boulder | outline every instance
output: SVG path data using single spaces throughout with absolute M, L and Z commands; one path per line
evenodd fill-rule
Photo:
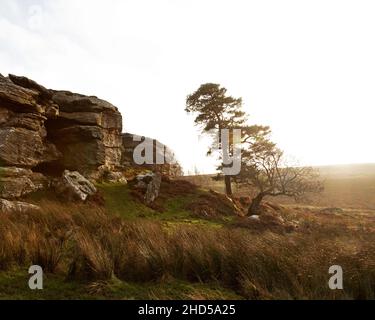
M 58 194 L 65 197 L 69 200 L 79 200 L 84 201 L 90 196 L 94 195 L 97 191 L 94 185 L 77 171 L 73 171 L 65 170 L 61 178 L 55 181 L 54 186 L 57 193 Z
M 9 201 L 4 199 L 0 199 L 0 212 L 5 213 L 11 214 L 20 213 L 41 212 L 41 208 L 35 205 L 24 202 L 16 201 Z
M 0 167 L 0 197 L 7 199 L 14 199 L 22 197 L 26 195 L 48 187 L 49 183 L 48 179 L 44 175 L 40 173 L 33 172 L 28 169 L 12 167 Z
M 135 188 L 142 190 L 143 190 L 144 194 L 144 199 L 147 204 L 150 204 L 155 201 L 159 194 L 161 183 L 162 177 L 160 173 L 148 173 L 144 174 L 141 174 L 136 177 L 136 181 Z

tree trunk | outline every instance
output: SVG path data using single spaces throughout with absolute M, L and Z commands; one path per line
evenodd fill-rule
M 233 195 L 232 192 L 231 180 L 231 176 L 227 175 L 225 175 L 225 184 L 226 194 L 229 198 L 230 197 Z
M 260 205 L 265 195 L 264 193 L 259 193 L 252 201 L 250 206 L 248 210 L 248 215 L 259 215 L 260 213 Z

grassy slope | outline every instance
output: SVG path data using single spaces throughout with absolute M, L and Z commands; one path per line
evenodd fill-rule
M 242 299 L 236 293 L 215 283 L 190 283 L 171 278 L 161 282 L 138 283 L 134 282 L 125 282 L 114 278 L 109 281 L 89 283 L 72 281 L 67 281 L 63 275 L 55 274 L 46 274 L 44 280 L 44 290 L 29 290 L 28 285 L 29 274 L 26 269 L 16 267 L 11 270 L 0 272 L 0 299 Z M 168 226 L 179 224 L 198 224 L 209 228 L 220 226 L 223 222 L 214 220 L 210 221 L 192 217 L 190 212 L 185 209 L 185 205 L 206 191 L 199 191 L 183 196 L 177 196 L 167 200 L 164 212 L 158 212 L 146 206 L 133 198 L 127 185 L 115 184 L 101 184 L 97 186 L 105 201 L 106 210 L 111 214 L 119 216 L 123 219 L 136 221 L 142 219 L 159 221 Z M 38 192 L 29 197 L 28 202 L 39 204 L 46 200 L 54 202 L 59 201 L 52 192 Z
M 40 291 L 30 291 L 27 286 L 28 276 L 26 268 L 1 269 L 0 274 L 0 299 L 212 299 L 261 298 L 274 298 L 267 293 L 276 285 L 285 288 L 279 277 L 273 275 L 279 268 L 287 273 L 295 273 L 285 268 L 293 269 L 294 258 L 290 250 L 286 250 L 287 255 L 282 256 L 280 252 L 284 246 L 292 245 L 291 250 L 298 249 L 298 261 L 306 261 L 308 268 L 302 272 L 310 272 L 319 281 L 310 284 L 308 278 L 304 288 L 302 284 L 293 284 L 297 288 L 302 285 L 301 290 L 305 290 L 307 285 L 315 289 L 315 284 L 321 291 L 320 285 L 325 283 L 326 264 L 331 266 L 331 261 L 318 262 L 325 271 L 307 270 L 314 265 L 313 260 L 330 247 L 342 249 L 352 261 L 353 275 L 358 276 L 356 272 L 357 264 L 362 263 L 356 256 L 361 248 L 368 243 L 367 239 L 372 231 L 361 232 L 374 225 L 373 215 L 368 213 L 361 216 L 361 211 L 348 211 L 321 216 L 314 214 L 314 207 L 284 212 L 301 222 L 301 230 L 294 235 L 279 235 L 274 237 L 272 234 L 256 235 L 244 238 L 252 244 L 258 240 L 261 251 L 254 249 L 254 259 L 259 259 L 260 265 L 250 263 L 249 267 L 254 268 L 249 271 L 255 282 L 242 282 L 243 294 L 236 290 L 230 289 L 217 281 L 210 280 L 202 282 L 196 281 L 192 282 L 171 277 L 151 281 L 135 282 L 114 277 L 110 280 L 100 281 L 79 282 L 72 280 L 67 281 L 65 272 L 46 273 L 45 278 L 45 289 Z M 114 216 L 119 216 L 122 220 L 139 222 L 146 221 L 156 221 L 167 227 L 172 226 L 181 227 L 193 225 L 207 230 L 207 235 L 197 234 L 209 247 L 212 242 L 212 230 L 225 225 L 232 220 L 214 219 L 207 220 L 192 216 L 185 206 L 207 192 L 200 190 L 184 195 L 177 195 L 166 199 L 163 212 L 159 212 L 144 205 L 132 197 L 128 186 L 118 185 L 99 185 L 98 187 L 105 200 L 106 210 Z M 47 203 L 57 201 L 52 194 L 39 193 L 27 200 L 43 205 L 47 198 Z M 206 263 L 205 256 L 190 256 L 202 265 L 196 265 L 205 270 Z M 289 293 L 275 290 L 275 297 L 291 297 Z M 315 293 L 311 291 L 312 296 L 328 295 L 325 291 Z M 240 264 L 249 260 L 241 260 L 241 255 L 233 256 Z M 373 289 L 366 286 L 366 296 L 371 296 Z M 366 262 L 363 268 L 371 270 L 371 262 Z M 355 290 L 357 284 L 353 283 L 350 290 Z M 265 246 L 264 241 L 269 242 L 272 246 Z M 322 259 L 326 259 L 327 254 L 323 253 Z M 345 297 L 349 298 L 352 296 L 350 292 Z M 348 258 L 343 258 L 343 264 Z M 275 265 L 274 258 L 278 261 Z M 228 254 L 224 250 L 222 254 Z M 362 261 L 370 261 L 366 258 Z
M 154 210 L 146 206 L 142 203 L 134 199 L 130 193 L 130 188 L 126 185 L 106 184 L 102 184 L 97 187 L 101 192 L 105 200 L 105 205 L 108 212 L 119 216 L 125 219 L 131 219 L 144 218 L 164 222 L 168 224 L 182 223 L 206 225 L 211 226 L 218 226 L 223 223 L 223 219 L 209 219 L 211 220 L 200 219 L 192 216 L 191 212 L 186 209 L 186 205 L 197 199 L 202 194 L 207 192 L 203 190 L 197 190 L 191 194 L 181 195 L 177 195 L 167 199 L 164 205 L 164 210 L 161 212 Z

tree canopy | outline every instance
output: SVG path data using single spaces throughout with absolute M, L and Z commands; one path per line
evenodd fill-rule
M 229 165 L 223 161 L 223 151 L 221 148 L 221 134 L 225 129 L 228 134 L 228 154 L 233 157 L 234 147 L 235 143 L 254 142 L 265 136 L 269 133 L 269 128 L 262 126 L 251 126 L 247 125 L 248 115 L 243 111 L 242 98 L 235 98 L 227 94 L 227 89 L 217 84 L 211 83 L 207 83 L 201 85 L 195 92 L 189 95 L 186 100 L 186 105 L 185 112 L 196 114 L 195 124 L 201 127 L 203 132 L 209 134 L 215 129 L 217 132 L 217 137 L 219 141 L 214 140 L 213 145 L 208 151 L 209 155 L 218 145 L 220 150 L 219 159 L 223 162 L 217 167 L 221 172 Z M 231 179 L 231 175 L 224 174 L 224 177 L 227 195 L 232 196 Z M 240 141 L 234 141 L 234 129 L 240 130 Z

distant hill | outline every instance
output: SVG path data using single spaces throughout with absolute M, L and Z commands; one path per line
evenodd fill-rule
M 371 177 L 375 176 L 375 164 L 374 163 L 370 164 L 357 164 L 339 165 L 321 166 L 317 167 L 323 177 L 348 178 Z
M 375 210 L 375 164 L 353 164 L 349 165 L 334 165 L 317 167 L 325 184 L 325 189 L 323 193 L 319 195 L 313 195 L 302 203 L 302 204 L 319 206 L 340 207 L 356 209 L 364 209 Z M 222 181 L 215 181 L 211 178 L 216 175 L 212 174 L 210 175 L 188 176 L 182 178 L 199 185 L 204 188 L 212 189 L 220 192 L 224 192 L 224 186 Z M 252 195 L 252 190 L 248 188 L 239 189 L 234 186 L 235 195 L 241 196 Z M 285 204 L 294 204 L 294 199 L 285 198 L 270 199 L 272 201 Z

